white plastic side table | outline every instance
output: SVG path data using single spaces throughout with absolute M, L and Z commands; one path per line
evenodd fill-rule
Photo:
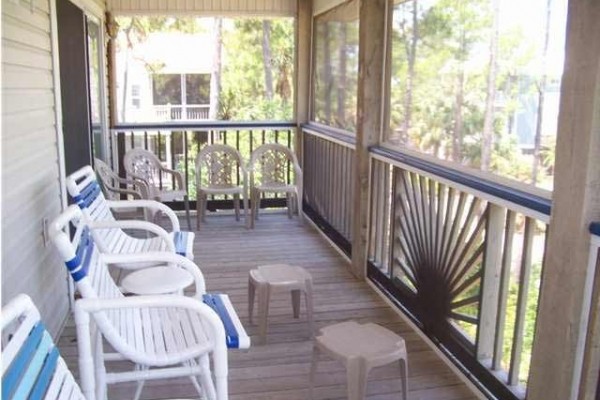
M 155 295 L 160 294 L 183 293 L 183 290 L 194 282 L 193 276 L 184 269 L 166 266 L 161 266 L 142 269 L 129 274 L 122 280 L 121 285 L 124 291 L 139 295 Z
M 373 323 L 360 324 L 354 321 L 347 321 L 322 328 L 315 340 L 310 375 L 310 397 L 313 397 L 314 378 L 316 373 L 318 352 L 320 351 L 341 362 L 346 366 L 347 374 L 348 400 L 361 400 L 365 398 L 368 375 L 369 371 L 373 368 L 399 361 L 401 373 L 403 400 L 408 400 L 408 373 L 407 354 L 404 339 L 388 329 Z
M 261 343 L 266 344 L 270 295 L 276 291 L 287 291 L 291 292 L 294 319 L 299 317 L 301 292 L 305 294 L 307 316 L 311 339 L 313 336 L 313 300 L 312 295 L 313 291 L 312 280 L 312 276 L 304 269 L 300 267 L 283 264 L 277 264 L 271 265 L 260 266 L 256 269 L 250 271 L 249 276 L 248 299 L 249 319 L 252 324 L 255 292 L 258 296 L 259 334 Z

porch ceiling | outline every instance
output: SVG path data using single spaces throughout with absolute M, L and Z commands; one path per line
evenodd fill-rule
M 107 10 L 115 14 L 185 14 L 189 16 L 190 13 L 205 16 L 222 16 L 226 17 L 243 16 L 285 16 L 292 17 L 296 15 L 297 5 L 297 0 L 222 0 L 218 1 L 206 0 L 106 0 Z

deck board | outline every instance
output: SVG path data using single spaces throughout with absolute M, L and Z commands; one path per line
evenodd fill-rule
M 231 216 L 210 216 L 196 235 L 195 260 L 204 273 L 208 291 L 228 293 L 248 333 L 255 339 L 258 332 L 257 325 L 249 325 L 247 315 L 247 278 L 249 270 L 261 264 L 286 263 L 304 267 L 312 274 L 314 282 L 315 324 L 317 328 L 350 319 L 379 323 L 404 337 L 407 343 L 409 367 L 409 399 L 414 400 L 463 400 L 478 398 L 398 315 L 364 282 L 357 280 L 348 272 L 347 263 L 309 224 L 300 225 L 296 219 L 290 221 L 284 214 L 266 214 L 257 222 L 255 230 L 247 230 Z M 263 346 L 253 346 L 247 351 L 229 351 L 229 390 L 231 400 L 291 400 L 308 398 L 308 377 L 312 350 L 303 303 L 299 320 L 292 319 L 290 295 L 275 293 L 271 299 L 268 344 Z M 313 399 L 342 399 L 346 397 L 345 370 L 341 364 L 322 356 L 320 360 Z M 400 399 L 400 372 L 397 364 L 372 370 L 367 389 L 369 400 Z M 147 382 L 141 399 L 197 398 L 196 392 L 187 378 Z M 74 327 L 71 321 L 65 329 L 59 343 L 63 355 L 77 376 L 77 353 Z M 133 398 L 134 383 L 123 383 L 109 387 L 109 399 L 120 400 Z M 127 362 L 112 366 L 118 370 L 130 368 Z

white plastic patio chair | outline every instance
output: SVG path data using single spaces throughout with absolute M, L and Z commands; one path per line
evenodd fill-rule
M 0 318 L 3 339 L 2 348 L 2 399 L 6 400 L 19 399 L 44 399 L 51 400 L 62 399 L 85 400 L 83 393 L 68 368 L 40 318 L 39 312 L 28 295 L 20 294 L 2 308 Z M 93 400 L 92 396 L 87 400 Z
M 184 184 L 184 180 L 182 174 L 178 171 L 172 170 L 164 167 L 158 157 L 148 150 L 136 148 L 130 150 L 125 153 L 123 160 L 124 167 L 127 174 L 132 179 L 139 180 L 145 184 L 148 190 L 148 198 L 159 202 L 172 201 L 183 198 L 188 225 L 188 229 L 192 230 L 191 223 L 188 192 Z M 165 173 L 172 176 L 175 183 L 173 189 L 161 189 L 160 180 L 163 173 Z
M 198 267 L 188 259 L 173 253 L 159 252 L 119 255 L 103 254 L 97 248 L 79 208 L 73 205 L 51 223 L 49 230 L 50 236 L 60 253 L 82 299 L 77 301 L 74 309 L 83 393 L 89 398 L 105 399 L 107 384 L 128 381 L 138 381 L 135 400 L 140 396 L 145 380 L 188 376 L 200 394 L 212 399 L 222 400 L 227 399 L 227 350 L 224 326 L 218 315 L 208 306 L 200 301 L 205 291 L 204 279 Z M 174 268 L 183 268 L 194 276 L 195 284 L 194 298 L 172 295 L 124 297 L 109 274 L 108 265 L 117 262 L 124 263 L 148 262 L 149 258 L 170 265 Z M 122 372 L 112 371 L 107 374 L 105 362 L 127 359 L 137 365 L 135 370 Z M 72 241 L 65 231 L 69 224 L 77 226 Z M 116 353 L 106 352 L 105 340 Z M 213 374 L 211 374 L 209 357 L 212 358 Z M 200 385 L 195 377 L 200 377 Z
M 254 227 L 255 221 L 257 219 L 260 206 L 261 193 L 285 193 L 287 198 L 288 214 L 290 219 L 292 216 L 294 204 L 300 220 L 302 220 L 302 173 L 295 154 L 288 147 L 278 144 L 264 144 L 255 149 L 251 155 L 248 165 L 251 207 L 251 227 Z M 288 183 L 287 178 L 288 168 L 292 167 L 294 172 L 292 182 Z
M 67 189 L 76 204 L 83 210 L 84 214 L 89 222 L 94 222 L 96 227 L 105 229 L 94 229 L 93 235 L 101 251 L 105 253 L 124 254 L 154 251 L 168 251 L 175 252 L 193 260 L 193 248 L 194 232 L 181 232 L 178 218 L 170 208 L 160 202 L 149 200 L 110 201 L 105 198 L 98 183 L 93 168 L 86 166 L 67 177 L 66 182 Z M 112 211 L 116 210 L 131 209 L 135 207 L 139 207 L 154 213 L 161 211 L 169 218 L 172 228 L 171 233 L 155 224 L 146 221 L 128 220 L 116 220 Z M 141 238 L 134 237 L 125 232 L 124 229 L 140 230 L 148 232 L 154 235 L 153 237 Z M 131 268 L 126 264 L 120 264 L 116 266 L 126 269 Z
M 233 198 L 236 218 L 239 222 L 240 216 L 240 211 L 239 202 L 241 197 L 243 202 L 244 212 L 244 216 L 247 221 L 247 202 L 246 171 L 240 153 L 234 148 L 230 146 L 219 144 L 212 144 L 204 147 L 198 154 L 195 161 L 197 200 L 197 229 L 200 229 L 200 220 L 205 221 L 207 203 L 209 195 L 231 195 Z M 235 181 L 238 176 L 242 185 L 240 187 Z
M 143 182 L 120 177 L 114 172 L 110 166 L 103 161 L 95 157 L 94 162 L 94 169 L 99 179 L 99 182 L 107 199 L 112 200 L 120 200 L 122 194 L 132 199 L 148 199 L 148 192 L 147 188 Z M 125 187 L 121 187 L 121 185 L 125 185 Z

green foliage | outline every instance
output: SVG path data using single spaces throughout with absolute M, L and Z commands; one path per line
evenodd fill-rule
M 388 138 L 393 142 L 395 137 L 406 137 L 406 145 L 410 148 L 477 168 L 481 165 L 482 142 L 487 93 L 493 11 L 490 0 L 457 1 L 453 0 L 415 0 L 396 4 L 393 8 L 390 97 L 390 127 Z M 533 72 L 539 64 L 541 38 L 526 34 L 522 25 L 506 23 L 506 18 L 498 30 L 497 71 L 494 87 L 496 100 L 493 106 L 493 138 L 491 168 L 492 172 L 526 182 L 531 182 L 532 156 L 524 155 L 517 142 L 515 127 L 515 114 L 523 108 L 523 99 L 537 98 L 539 74 Z M 537 181 L 548 181 L 553 169 L 553 143 L 550 136 L 544 136 L 541 150 L 542 172 Z M 502 0 L 504 15 L 509 13 L 506 9 L 517 6 Z M 414 70 L 410 70 L 410 61 L 414 62 Z M 416 44 L 415 55 L 410 46 Z M 416 6 L 416 27 L 414 22 Z

